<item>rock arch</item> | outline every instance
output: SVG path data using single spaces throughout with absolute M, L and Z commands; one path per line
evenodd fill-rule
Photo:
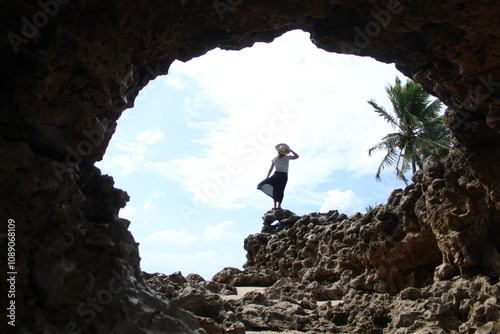
M 158 75 L 166 74 L 174 59 L 186 61 L 216 47 L 238 50 L 259 41 L 269 42 L 286 31 L 297 29 L 308 31 L 314 44 L 328 51 L 369 56 L 383 62 L 395 62 L 399 70 L 419 83 L 447 104 L 446 121 L 456 139 L 455 148 L 446 162 L 444 176 L 430 186 L 422 196 L 425 207 L 418 211 L 419 221 L 432 227 L 444 260 L 436 272 L 437 280 L 459 274 L 484 273 L 498 278 L 500 271 L 500 177 L 498 171 L 500 156 L 500 46 L 499 3 L 495 0 L 472 3 L 461 0 L 438 2 L 428 0 L 338 1 L 251 1 L 235 0 L 115 1 L 43 0 L 36 3 L 24 0 L 3 4 L 1 53 L 2 61 L 2 108 L 0 145 L 2 157 L 0 183 L 1 215 L 5 234 L 12 224 L 16 237 L 16 326 L 26 331 L 65 332 L 81 328 L 85 332 L 120 332 L 142 328 L 148 330 L 160 329 L 173 333 L 192 333 L 197 326 L 196 322 L 167 301 L 161 300 L 146 287 L 139 268 L 139 256 L 134 239 L 127 230 L 128 222 L 117 218 L 117 211 L 126 204 L 127 193 L 113 188 L 113 181 L 92 165 L 103 156 L 122 110 L 132 106 L 139 90 Z M 2 267 L 7 268 L 9 258 L 2 255 Z

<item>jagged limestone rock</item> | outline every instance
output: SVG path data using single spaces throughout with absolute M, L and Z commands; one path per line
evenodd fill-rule
M 444 163 L 442 177 L 398 195 L 393 200 L 407 201 L 395 215 L 409 233 L 390 222 L 391 213 L 382 208 L 373 213 L 380 223 L 377 232 L 362 225 L 346 234 L 342 243 L 358 248 L 363 257 L 357 260 L 345 250 L 322 245 L 318 249 L 333 262 L 338 252 L 338 269 L 324 265 L 321 272 L 313 272 L 311 265 L 319 260 L 312 254 L 316 241 L 310 239 L 300 264 L 288 263 L 290 256 L 276 263 L 277 270 L 308 278 L 336 279 L 343 275 L 355 285 L 381 291 L 398 291 L 405 276 L 411 282 L 432 282 L 426 263 L 437 264 L 436 279 L 448 279 L 456 275 L 486 274 L 492 277 L 499 277 L 500 162 L 500 61 L 498 13 L 500 3 L 496 0 L 476 2 L 453 0 L 442 2 L 428 0 L 406 1 L 302 1 L 279 0 L 265 2 L 225 1 L 42 1 L 12 0 L 0 12 L 3 33 L 0 42 L 2 88 L 0 92 L 2 107 L 0 122 L 0 213 L 2 222 L 15 221 L 17 250 L 16 311 L 17 330 L 27 332 L 63 332 L 73 327 L 97 333 L 119 332 L 124 328 L 134 331 L 162 331 L 166 333 L 193 333 L 198 325 L 166 300 L 149 290 L 140 270 L 138 248 L 128 229 L 129 222 L 118 218 L 117 213 L 129 199 L 125 192 L 114 189 L 112 179 L 102 174 L 92 165 L 102 158 L 123 110 L 132 106 L 140 90 L 157 76 L 165 74 L 174 60 L 187 61 L 217 47 L 238 50 L 260 41 L 269 42 L 289 29 L 301 29 L 310 33 L 312 42 L 325 51 L 370 56 L 380 61 L 396 64 L 397 68 L 447 104 L 445 119 L 455 138 L 454 148 Z M 99 297 L 103 302 L 92 312 L 86 302 Z M 325 233 L 314 218 L 309 222 L 317 235 Z M 110 282 L 119 282 L 122 288 L 108 296 Z M 338 221 L 339 228 L 327 232 L 333 235 L 346 233 Z M 7 290 L 6 281 L 1 281 L 2 292 Z M 421 241 L 432 248 L 418 248 Z M 0 263 L 6 269 L 6 259 L 2 256 Z M 415 251 L 424 254 L 422 259 L 415 257 Z M 436 247 L 439 251 L 439 261 L 434 258 Z M 393 231 L 393 236 L 379 236 Z

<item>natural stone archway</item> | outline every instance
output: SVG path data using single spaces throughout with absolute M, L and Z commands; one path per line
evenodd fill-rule
M 15 232 L 15 296 L 16 329 L 27 332 L 71 332 L 78 328 L 86 332 L 134 332 L 140 329 L 177 333 L 192 333 L 198 325 L 193 319 L 148 289 L 140 272 L 137 245 L 127 230 L 128 222 L 117 217 L 118 210 L 127 202 L 127 193 L 113 188 L 113 181 L 92 165 L 104 155 L 122 111 L 131 106 L 140 89 L 157 76 L 166 73 L 174 59 L 186 61 L 216 47 L 235 50 L 250 46 L 257 41 L 270 41 L 288 30 L 301 29 L 310 33 L 313 43 L 328 51 L 370 56 L 383 62 L 395 62 L 398 69 L 421 84 L 449 106 L 445 118 L 456 139 L 455 148 L 446 161 L 444 176 L 430 185 L 417 203 L 415 211 L 419 221 L 432 229 L 444 260 L 436 272 L 436 279 L 445 279 L 457 274 L 483 273 L 495 277 L 500 276 L 500 178 L 499 174 L 500 148 L 500 45 L 499 2 L 488 0 L 477 3 L 461 0 L 439 2 L 427 0 L 402 1 L 322 0 L 299 2 L 290 0 L 264 1 L 207 1 L 181 0 L 113 1 L 49 0 L 37 2 L 18 0 L 1 5 L 2 39 L 0 46 L 2 70 L 0 140 L 1 164 L 0 189 L 2 233 Z M 2 250 L 2 268 L 10 262 L 6 251 Z M 2 280 L 2 291 L 8 291 L 6 280 Z

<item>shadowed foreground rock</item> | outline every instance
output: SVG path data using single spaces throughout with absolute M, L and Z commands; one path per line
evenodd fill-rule
M 168 276 L 156 275 L 149 279 L 150 284 L 185 309 L 194 313 L 208 333 L 239 333 L 245 330 L 308 331 L 323 333 L 430 333 L 434 334 L 455 333 L 497 333 L 500 329 L 500 284 L 498 279 L 482 275 L 463 277 L 458 276 L 440 281 L 442 257 L 439 244 L 419 207 L 426 206 L 427 194 L 433 184 L 440 183 L 444 175 L 443 165 L 438 160 L 428 159 L 423 170 L 413 176 L 414 183 L 403 189 L 394 190 L 386 205 L 380 205 L 365 215 L 357 214 L 348 217 L 335 211 L 322 214 L 315 213 L 299 217 L 288 211 L 268 212 L 263 217 L 263 232 L 249 236 L 245 241 L 247 260 L 243 270 L 228 267 L 213 276 L 214 282 L 179 278 L 179 274 Z M 234 292 L 234 286 L 267 286 L 265 292 L 249 292 L 241 300 L 223 300 L 220 295 Z
M 247 270 L 269 265 L 268 269 L 297 280 L 337 281 L 371 291 L 396 293 L 407 286 L 419 287 L 437 280 L 480 275 L 496 278 L 500 275 L 500 42 L 500 3 L 496 0 L 471 1 L 459 0 L 369 1 L 363 0 L 259 1 L 127 0 L 119 1 L 9 0 L 2 2 L 0 52 L 0 102 L 0 216 L 3 236 L 15 229 L 16 299 L 1 298 L 1 318 L 7 319 L 7 302 L 16 301 L 15 330 L 26 333 L 63 333 L 81 329 L 83 333 L 139 333 L 143 332 L 194 333 L 198 324 L 190 316 L 149 288 L 140 270 L 138 248 L 128 229 L 130 222 L 117 217 L 129 198 L 125 192 L 114 188 L 112 177 L 102 175 L 93 164 L 102 158 L 123 110 L 132 107 L 138 92 L 157 76 L 167 74 L 173 60 L 187 61 L 215 48 L 238 50 L 260 42 L 270 42 L 288 30 L 299 29 L 310 33 L 313 44 L 327 51 L 373 57 L 381 62 L 391 63 L 448 105 L 444 120 L 454 135 L 454 148 L 442 167 L 436 168 L 437 178 L 427 172 L 419 186 L 394 193 L 387 208 L 379 207 L 367 218 L 313 215 L 301 218 L 296 237 L 285 229 L 260 236 L 272 248 L 264 252 L 255 236 L 246 240 L 250 256 Z M 0 256 L 0 266 L 5 269 L 9 261 L 5 247 Z M 294 246 L 287 251 L 282 235 Z M 0 284 L 3 292 L 9 289 L 5 278 Z M 2 321 L 2 332 L 14 329 Z
M 412 184 L 405 188 L 393 191 L 386 205 L 381 205 L 364 215 L 358 214 L 348 217 L 333 210 L 325 214 L 315 213 L 299 217 L 287 212 L 271 229 L 269 223 L 272 211 L 263 216 L 264 225 L 262 233 L 254 234 L 246 238 L 247 261 L 243 271 L 233 268 L 226 268 L 214 276 L 215 281 L 232 285 L 263 282 L 272 282 L 266 292 L 267 298 L 293 303 L 287 306 L 297 318 L 283 318 L 277 322 L 270 321 L 264 327 L 268 312 L 281 314 L 277 305 L 262 303 L 249 309 L 239 308 L 236 313 L 248 327 L 278 330 L 311 330 L 327 333 L 353 332 L 360 333 L 449 333 L 453 331 L 464 333 L 494 333 L 500 329 L 500 284 L 497 277 L 477 276 L 462 277 L 458 276 L 442 281 L 442 241 L 434 235 L 424 208 L 430 208 L 428 192 L 436 191 L 433 186 L 442 182 L 445 174 L 443 164 L 431 158 L 426 163 L 423 170 L 414 175 Z M 327 304 L 317 307 L 316 301 L 343 300 L 339 306 Z M 253 320 L 243 320 L 253 313 Z
M 320 333 L 427 333 L 434 334 L 457 333 L 479 333 L 496 334 L 500 329 L 500 282 L 484 276 L 477 276 L 466 279 L 458 277 L 454 279 L 435 283 L 424 288 L 407 288 L 395 295 L 364 291 L 335 283 L 303 282 L 290 278 L 282 278 L 263 292 L 254 291 L 246 293 L 241 299 L 226 299 L 222 296 L 235 293 L 234 288 L 228 285 L 204 280 L 192 275 L 185 278 L 179 273 L 171 275 L 157 274 L 149 275 L 149 285 L 170 299 L 177 306 L 193 313 L 208 334 L 232 333 L 242 334 L 249 330 L 293 331 Z M 334 301 L 341 299 L 341 303 Z

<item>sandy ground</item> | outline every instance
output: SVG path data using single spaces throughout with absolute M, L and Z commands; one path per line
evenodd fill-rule
M 264 293 L 265 288 L 267 287 L 250 287 L 244 286 L 246 287 L 236 287 L 237 291 L 237 295 L 222 295 L 221 298 L 225 300 L 233 300 L 242 298 L 246 293 L 253 291 L 258 291 L 262 293 Z M 329 301 L 319 301 L 317 302 L 318 306 L 321 306 L 329 302 L 334 306 L 335 306 L 343 302 L 344 301 L 338 300 L 331 300 Z M 298 332 L 285 332 L 288 333 L 300 333 Z M 258 332 L 261 333 L 266 333 L 264 332 Z
M 305 334 L 305 332 L 289 331 L 285 332 L 281 332 L 265 331 L 246 331 L 246 334 Z
M 265 287 L 236 287 L 237 291 L 237 295 L 221 295 L 221 298 L 225 300 L 233 300 L 242 298 L 246 293 L 253 291 L 258 291 L 262 293 L 264 293 Z

